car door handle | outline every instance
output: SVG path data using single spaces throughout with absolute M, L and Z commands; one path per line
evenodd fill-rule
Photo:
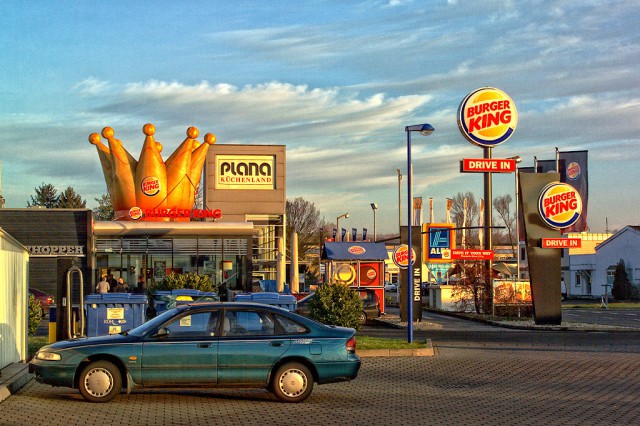
M 209 348 L 213 345 L 209 343 L 200 343 L 196 346 L 199 348 Z
M 271 342 L 270 345 L 275 347 L 279 347 L 283 345 L 283 343 L 278 341 L 274 341 L 276 342 Z

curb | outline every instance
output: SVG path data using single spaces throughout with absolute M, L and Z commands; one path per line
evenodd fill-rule
M 0 402 L 4 401 L 4 400 L 27 384 L 33 377 L 28 371 L 28 363 L 13 363 L 1 370 L 0 383 Z
M 361 358 L 378 357 L 422 357 L 433 356 L 435 355 L 431 340 L 432 339 L 427 339 L 425 348 L 411 349 L 382 349 L 360 350 L 356 350 L 356 354 Z

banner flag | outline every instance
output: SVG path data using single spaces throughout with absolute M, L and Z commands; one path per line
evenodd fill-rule
M 570 227 L 563 229 L 562 233 L 575 232 L 584 232 L 588 230 L 588 222 L 587 224 L 588 212 L 588 150 L 581 151 L 559 151 L 559 170 L 561 182 L 571 185 L 578 191 L 582 200 L 582 212 L 578 220 Z

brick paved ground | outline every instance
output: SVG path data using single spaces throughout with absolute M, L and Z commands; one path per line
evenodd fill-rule
M 456 425 L 604 425 L 640 425 L 640 355 L 628 348 L 563 347 L 546 345 L 444 343 L 436 347 L 436 356 L 423 358 L 365 358 L 359 378 L 353 382 L 318 386 L 306 403 L 294 405 L 280 403 L 267 391 L 197 390 L 138 391 L 128 396 L 123 394 L 109 404 L 92 404 L 84 402 L 77 391 L 47 386 L 32 382 L 0 404 L 0 424 L 15 425 L 192 425 L 208 424 L 231 425 L 317 425 L 338 424 L 361 425 L 439 424 Z

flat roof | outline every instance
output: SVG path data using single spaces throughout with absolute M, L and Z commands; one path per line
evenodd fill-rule
M 212 235 L 252 235 L 254 232 L 253 222 L 217 222 L 213 221 L 203 222 L 144 222 L 122 221 L 95 221 L 93 228 L 93 232 L 95 236 L 123 236 L 128 235 L 132 236 L 149 235 L 157 236 Z

